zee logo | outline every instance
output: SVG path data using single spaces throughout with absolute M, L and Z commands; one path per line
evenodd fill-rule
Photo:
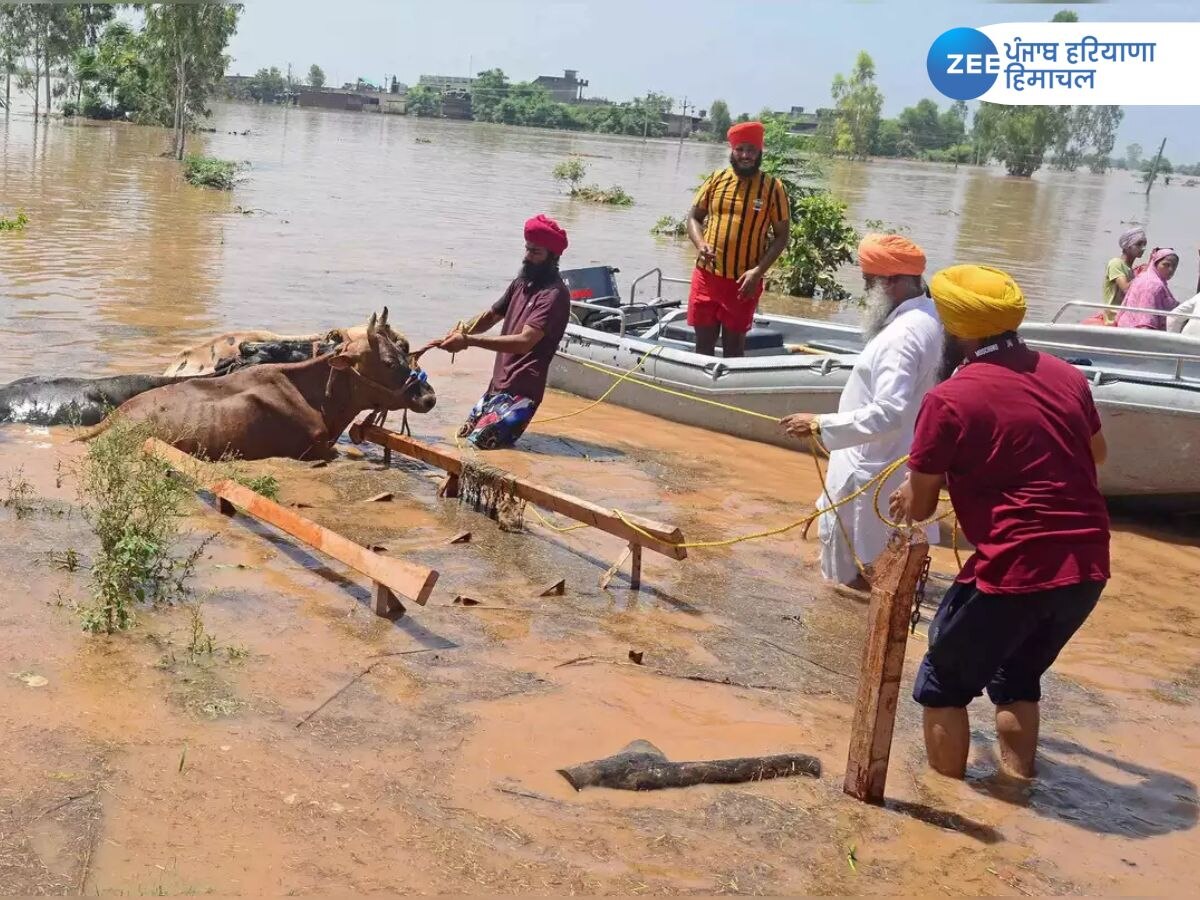
M 976 29 L 960 27 L 945 32 L 934 41 L 927 56 L 927 71 L 933 85 L 944 95 L 956 100 L 973 100 L 985 94 L 994 84 L 1001 69 L 1001 62 L 997 49 L 989 37 Z
M 990 55 L 951 53 L 946 55 L 950 63 L 945 72 L 950 75 L 1000 74 L 1000 60 L 998 55 Z

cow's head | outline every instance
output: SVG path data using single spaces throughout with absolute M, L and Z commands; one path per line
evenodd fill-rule
M 428 413 L 436 404 L 436 394 L 421 370 L 412 368 L 408 340 L 389 327 L 387 321 L 388 311 L 386 306 L 379 317 L 373 314 L 361 336 L 355 335 L 344 342 L 329 360 L 334 370 L 351 371 L 359 377 L 350 379 L 353 404 L 361 409 L 411 410 L 418 413 Z

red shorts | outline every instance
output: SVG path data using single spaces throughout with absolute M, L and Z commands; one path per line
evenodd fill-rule
M 697 267 L 693 273 L 688 304 L 687 323 L 694 327 L 714 326 L 719 325 L 732 332 L 747 333 L 751 329 L 758 302 L 764 289 L 761 279 L 751 296 L 743 298 L 739 294 L 737 280 L 720 276 Z

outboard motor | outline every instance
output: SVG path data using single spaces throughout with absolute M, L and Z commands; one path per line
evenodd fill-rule
M 570 292 L 571 300 L 616 309 L 620 304 L 620 297 L 615 275 L 620 270 L 609 266 L 595 266 L 564 271 L 560 273 Z M 573 307 L 573 316 L 583 327 L 599 328 L 602 321 L 618 319 L 615 315 L 609 315 L 597 310 Z

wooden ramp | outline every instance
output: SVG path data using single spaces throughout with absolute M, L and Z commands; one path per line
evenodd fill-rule
M 184 473 L 193 476 L 218 498 L 218 508 L 224 515 L 234 515 L 235 508 L 280 530 L 303 543 L 348 566 L 370 579 L 373 583 L 376 615 L 396 619 L 406 611 L 399 596 L 425 606 L 438 578 L 436 570 L 398 559 L 382 556 L 227 478 L 204 484 L 204 462 L 152 437 L 144 444 L 144 450 Z
M 644 548 L 676 560 L 684 560 L 687 556 L 684 537 L 680 528 L 626 513 L 619 517 L 613 510 L 513 475 L 510 482 L 514 494 L 527 502 L 570 518 L 625 540 L 629 546 L 607 577 L 628 558 L 632 559 L 631 587 L 640 587 L 641 552 Z M 395 451 L 446 471 L 449 475 L 448 494 L 454 497 L 464 466 L 462 455 L 452 449 L 434 446 L 377 426 L 358 423 L 350 427 L 350 438 L 357 443 L 368 441 L 385 447 L 385 461 L 390 460 L 390 451 Z

